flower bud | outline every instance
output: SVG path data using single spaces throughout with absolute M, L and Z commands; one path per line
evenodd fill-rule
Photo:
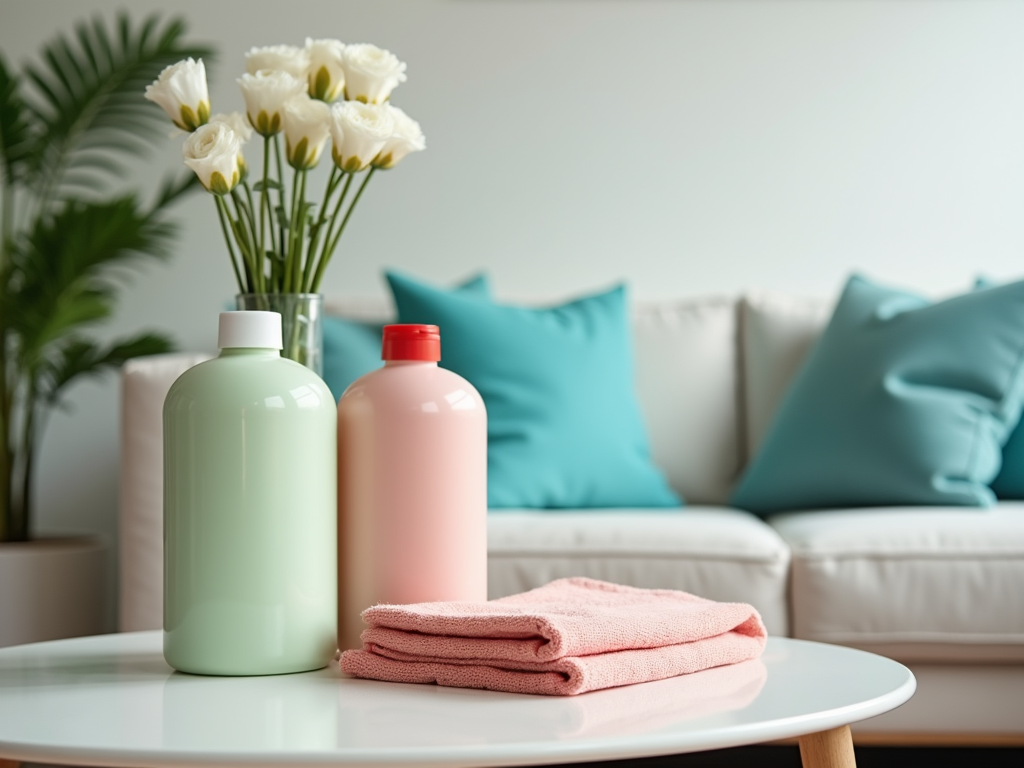
M 333 140 L 332 154 L 335 164 L 345 173 L 354 173 L 365 169 L 378 154 L 392 134 L 393 128 L 393 118 L 382 106 L 351 101 L 332 105 L 330 128 Z
M 371 44 L 347 45 L 343 52 L 343 67 L 345 75 L 345 89 L 346 99 L 372 104 L 382 104 L 389 98 L 391 93 L 396 86 L 407 79 L 405 74 L 406 64 L 388 51 Z
M 250 123 L 262 136 L 268 137 L 279 133 L 283 124 L 281 112 L 285 103 L 306 92 L 306 77 L 300 80 L 283 71 L 260 70 L 254 74 L 247 73 L 237 80 L 245 99 L 247 115 Z
M 241 169 L 239 165 L 241 142 L 236 133 L 222 121 L 198 127 L 183 144 L 184 163 L 196 173 L 204 187 L 209 191 L 219 195 L 226 195 L 239 183 L 241 176 Z
M 401 109 L 387 103 L 383 108 L 392 118 L 394 128 L 392 134 L 372 162 L 375 167 L 383 169 L 391 169 L 409 153 L 425 149 L 425 138 L 418 122 L 409 117 Z
M 309 59 L 308 84 L 310 97 L 326 102 L 333 102 L 344 95 L 345 73 L 342 65 L 343 61 L 344 44 L 337 40 L 328 39 L 318 40 L 307 38 L 305 49 Z
M 283 124 L 286 141 L 287 160 L 292 167 L 301 170 L 314 167 L 318 162 L 324 145 L 330 134 L 331 111 L 329 105 L 303 95 L 294 98 L 285 104 L 283 111 Z
M 210 109 L 210 101 L 204 63 L 201 58 L 197 61 L 190 57 L 163 69 L 156 81 L 147 87 L 144 96 L 162 107 L 177 127 L 190 132 L 209 121 Z

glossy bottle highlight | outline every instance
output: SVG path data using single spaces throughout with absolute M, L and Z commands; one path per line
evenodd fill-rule
M 296 672 L 327 666 L 336 648 L 336 424 L 334 399 L 321 378 L 301 365 L 281 357 L 281 316 L 275 312 L 222 312 L 220 323 L 220 356 L 186 371 L 172 386 L 164 404 L 164 500 L 165 556 L 164 650 L 166 661 L 179 671 L 217 675 L 254 675 Z

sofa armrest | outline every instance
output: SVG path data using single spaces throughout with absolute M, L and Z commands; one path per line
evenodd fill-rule
M 209 358 L 209 354 L 168 354 L 137 358 L 126 362 L 121 372 L 121 435 L 119 513 L 120 543 L 120 595 L 119 628 L 122 632 L 162 628 L 163 580 L 163 460 L 162 415 L 163 402 L 173 382 L 187 369 Z

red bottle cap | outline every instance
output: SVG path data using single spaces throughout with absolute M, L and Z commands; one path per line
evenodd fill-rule
M 435 362 L 441 360 L 440 347 L 440 335 L 438 326 L 419 324 L 391 324 L 383 327 L 382 359 L 386 361 L 397 360 L 431 361 Z

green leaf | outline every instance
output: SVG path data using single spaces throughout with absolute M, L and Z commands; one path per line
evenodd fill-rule
M 77 26 L 73 36 L 59 35 L 43 47 L 42 63 L 28 66 L 25 75 L 33 88 L 31 98 L 26 97 L 30 112 L 40 128 L 31 146 L 31 170 L 44 195 L 59 188 L 75 154 L 85 147 L 99 147 L 114 154 L 139 146 L 140 140 L 153 142 L 165 135 L 168 123 L 157 106 L 146 101 L 141 95 L 145 85 L 155 80 L 164 67 L 188 56 L 210 58 L 212 54 L 209 47 L 183 44 L 182 39 L 185 29 L 180 19 L 161 24 L 158 16 L 150 16 L 136 28 L 123 13 L 115 24 L 117 34 L 111 35 L 100 18 Z M 120 181 L 120 174 L 109 171 L 97 174 L 97 183 Z
M 256 182 L 253 186 L 253 191 L 257 192 L 261 192 L 265 189 L 281 190 L 283 188 L 280 183 L 271 179 L 269 179 L 265 182 L 261 180 Z
M 202 188 L 199 178 L 195 173 L 189 171 L 176 177 L 171 176 L 164 179 L 152 208 L 153 213 L 166 206 L 175 202 L 185 194 Z
M 131 194 L 110 201 L 68 204 L 59 214 L 38 219 L 33 229 L 12 244 L 11 256 L 4 294 L 4 322 L 17 341 L 14 353 L 23 369 L 33 371 L 45 362 L 49 346 L 76 333 L 82 325 L 104 319 L 112 313 L 114 284 L 124 267 L 141 256 L 165 257 L 173 228 L 160 219 L 155 210 L 144 210 Z
M 31 141 L 31 127 L 27 119 L 27 111 L 21 97 L 19 79 L 8 70 L 1 54 L 0 57 L 0 162 L 3 174 L 9 182 L 16 182 L 20 180 L 28 160 Z
M 91 341 L 78 336 L 69 337 L 40 367 L 39 376 L 40 394 L 49 405 L 56 405 L 64 388 L 79 377 L 100 375 L 106 371 L 120 368 L 127 360 L 142 356 L 167 353 L 174 350 L 174 343 L 165 336 L 154 333 L 143 333 L 132 337 L 118 340 L 105 348 Z

